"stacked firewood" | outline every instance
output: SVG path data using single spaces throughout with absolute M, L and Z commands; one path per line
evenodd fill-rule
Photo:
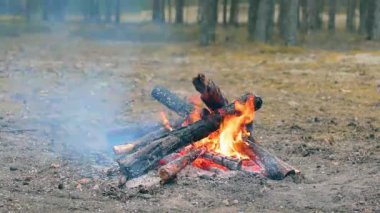
M 253 123 L 247 124 L 247 129 L 250 133 L 247 142 L 256 157 L 256 164 L 259 164 L 262 169 L 254 171 L 250 169 L 249 162 L 240 159 L 236 159 L 212 152 L 203 147 L 197 148 L 190 146 L 195 142 L 207 137 L 212 133 L 218 130 L 223 119 L 227 115 L 231 115 L 239 113 L 234 103 L 230 103 L 224 96 L 219 87 L 212 81 L 206 78 L 203 74 L 200 74 L 193 79 L 193 84 L 195 88 L 200 94 L 201 99 L 207 108 L 201 109 L 201 119 L 193 123 L 187 122 L 195 109 L 194 105 L 187 102 L 165 88 L 161 87 L 155 87 L 152 91 L 151 96 L 181 117 L 182 118 L 172 122 L 172 130 L 162 125 L 157 126 L 139 138 L 122 145 L 117 145 L 113 147 L 114 153 L 121 156 L 117 161 L 119 165 L 121 173 L 128 179 L 135 178 L 145 174 L 149 171 L 158 168 L 158 173 L 161 178 L 162 182 L 166 182 L 174 178 L 184 168 L 198 158 L 201 157 L 220 165 L 230 170 L 236 170 L 261 175 L 273 179 L 282 179 L 289 174 L 293 174 L 297 171 L 292 167 L 271 154 L 258 144 L 255 141 L 253 137 Z M 250 99 L 254 100 L 254 110 L 256 111 L 260 109 L 263 103 L 261 98 L 250 93 L 246 93 L 237 100 L 243 103 Z M 177 152 L 184 149 L 188 150 L 183 154 L 179 155 Z

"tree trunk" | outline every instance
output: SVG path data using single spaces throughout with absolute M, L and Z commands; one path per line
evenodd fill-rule
M 175 3 L 176 10 L 175 23 L 178 24 L 182 24 L 184 20 L 184 0 L 176 0 Z
M 230 13 L 229 20 L 229 24 L 234 26 L 238 26 L 239 7 L 239 1 L 241 0 L 231 0 L 230 7 Z
M 286 30 L 285 32 L 286 26 L 286 17 L 287 11 L 286 11 L 288 7 L 287 4 L 286 0 L 280 0 L 279 3 L 279 13 L 277 23 L 279 28 L 280 34 L 283 38 L 286 34 Z
M 107 23 L 111 23 L 112 21 L 112 12 L 113 4 L 113 0 L 105 0 L 105 22 Z
M 215 41 L 215 30 L 216 26 L 215 17 L 215 6 L 217 1 L 215 0 L 201 0 L 200 3 L 201 16 L 200 33 L 200 42 L 201 46 L 208 46 L 210 43 Z
M 289 45 L 295 45 L 297 42 L 297 24 L 298 20 L 297 15 L 299 0 L 286 0 L 285 6 L 286 5 L 287 5 L 286 21 L 287 30 L 286 31 L 286 44 Z
M 198 0 L 197 5 L 197 23 L 200 24 L 201 24 L 202 18 L 202 4 L 203 6 L 202 0 Z
M 115 5 L 115 23 L 118 24 L 121 22 L 121 0 L 116 0 Z
M 335 32 L 335 19 L 336 13 L 337 1 L 335 0 L 329 0 L 329 8 L 328 12 L 329 16 L 328 23 L 328 31 L 332 33 Z
M 317 30 L 321 30 L 323 26 L 322 14 L 324 10 L 325 5 L 325 1 L 323 0 L 318 0 L 317 9 L 316 19 L 317 21 Z
M 308 31 L 309 26 L 308 26 L 309 24 L 308 19 L 309 21 L 309 17 L 307 0 L 300 0 L 301 10 L 302 14 L 301 23 L 301 28 L 302 32 L 306 34 Z
M 58 0 L 60 1 L 55 1 L 56 7 L 57 8 L 56 11 L 57 15 L 56 13 L 56 18 L 59 22 L 63 22 L 65 19 L 65 15 L 67 3 L 67 0 Z M 98 5 L 99 7 L 99 3 L 98 1 Z
M 226 27 L 227 23 L 227 12 L 228 0 L 223 0 L 223 25 L 225 25 Z
M 42 17 L 43 21 L 49 21 L 50 15 L 50 10 L 51 0 L 43 0 L 42 3 Z
M 308 22 L 308 30 L 309 30 L 313 31 L 318 29 L 318 2 L 314 0 L 307 0 L 307 4 Z
M 165 0 L 153 0 L 153 5 L 152 18 L 153 22 L 160 23 L 164 23 L 165 21 Z
M 258 0 L 259 2 L 255 27 L 254 34 L 254 40 L 261 42 L 267 42 L 269 38 L 268 37 L 268 25 L 270 25 L 269 20 L 270 15 L 271 11 L 271 5 L 272 1 L 270 0 Z
M 253 42 L 255 35 L 254 37 L 255 33 L 256 25 L 258 12 L 258 8 L 260 0 L 249 0 L 249 4 L 248 19 L 248 24 L 249 40 L 252 40 Z
M 347 0 L 347 4 L 346 19 L 346 31 L 349 32 L 354 32 L 355 30 L 355 23 L 354 25 L 355 19 L 355 14 L 356 4 L 356 0 Z
M 359 8 L 360 12 L 359 29 L 358 29 L 360 34 L 365 34 L 366 32 L 366 22 L 368 14 L 368 0 L 362 0 L 358 3 L 360 3 Z
M 34 0 L 28 0 L 27 2 L 26 0 L 25 13 L 25 17 L 28 22 L 32 21 L 31 20 L 31 17 L 32 13 Z
M 270 41 L 272 38 L 274 22 L 275 3 L 274 0 L 266 0 L 268 1 L 267 3 L 269 8 L 268 9 L 267 23 L 266 28 L 266 33 L 267 41 Z
M 375 0 L 374 3 L 374 10 L 373 21 L 372 38 L 374 40 L 380 40 L 380 2 L 379 0 Z

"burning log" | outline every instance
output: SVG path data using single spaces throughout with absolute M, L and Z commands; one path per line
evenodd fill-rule
M 122 172 L 129 178 L 140 176 L 149 170 L 155 167 L 160 159 L 169 154 L 194 142 L 199 141 L 218 129 L 224 115 L 238 113 L 235 109 L 235 103 L 232 103 L 220 109 L 219 108 L 218 113 L 212 114 L 205 118 L 187 126 L 175 130 L 162 137 L 155 140 L 131 155 L 118 160 L 118 162 Z M 249 99 L 254 99 L 253 94 L 247 94 L 240 98 L 240 102 L 245 102 Z
M 193 79 L 193 84 L 197 91 L 201 94 L 201 98 L 203 102 L 207 105 L 207 107 L 213 111 L 217 110 L 224 106 L 228 104 L 228 100 L 224 97 L 219 87 L 211 80 L 206 78 L 207 77 L 203 74 L 198 74 L 198 76 Z M 255 107 L 255 111 L 259 110 L 262 106 L 263 102 L 261 98 L 256 96 L 254 105 Z M 248 125 L 247 123 L 247 130 L 250 134 L 249 139 L 254 142 L 253 133 L 253 123 L 249 123 Z
M 163 184 L 175 178 L 179 172 L 189 164 L 202 155 L 205 151 L 205 149 L 194 149 L 186 154 L 176 159 L 177 160 L 172 161 L 165 165 L 160 168 L 158 172 L 161 179 L 161 183 Z
M 176 95 L 171 92 L 167 89 L 166 88 L 157 86 L 152 90 L 151 95 L 151 96 L 164 105 L 175 112 L 182 117 L 185 118 L 193 112 L 194 108 L 194 106 L 181 99 Z
M 201 99 L 206 105 L 210 110 L 214 111 L 228 104 L 228 100 L 224 97 L 219 87 L 211 80 L 206 78 L 204 74 L 198 74 L 198 76 L 193 79 L 193 84 L 195 88 L 201 95 Z
M 220 155 L 215 153 L 207 152 L 201 157 L 210 160 L 215 163 L 223 166 L 231 170 L 239 170 L 241 169 L 242 161 L 238 159 Z
M 155 140 L 131 155 L 124 158 L 118 160 L 119 165 L 122 171 L 128 178 L 132 178 L 137 177 L 145 173 L 149 170 L 155 167 L 160 159 L 169 154 L 183 147 L 199 140 L 207 136 L 214 131 L 218 129 L 222 117 L 218 114 L 213 116 L 206 120 L 201 120 L 192 124 L 173 131 L 164 136 L 160 138 Z
M 298 174 L 299 172 L 298 170 L 278 158 L 262 147 L 258 144 L 248 140 L 249 145 L 254 153 L 258 158 L 265 168 L 265 172 L 266 172 L 265 176 L 271 179 L 276 180 L 281 180 L 285 178 L 287 176 L 293 174 Z

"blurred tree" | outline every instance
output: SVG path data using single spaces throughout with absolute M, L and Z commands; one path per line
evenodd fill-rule
M 298 16 L 297 18 L 299 0 L 286 0 L 284 7 L 286 6 L 287 8 L 285 9 L 286 25 L 286 32 L 285 43 L 288 45 L 295 45 L 297 42 L 297 30 Z
M 270 41 L 272 38 L 273 31 L 274 25 L 275 6 L 275 0 L 268 0 L 269 8 L 267 19 L 268 19 L 267 22 L 266 33 L 267 31 L 267 41 Z
M 286 0 L 279 0 L 279 13 L 277 21 L 278 26 L 279 30 L 281 36 L 285 36 L 286 22 L 286 17 L 288 6 Z
M 165 0 L 153 0 L 152 18 L 153 22 L 160 23 L 164 23 L 165 21 Z
M 258 8 L 260 0 L 249 0 L 248 20 L 248 26 L 249 40 L 253 41 L 255 36 L 254 37 L 255 33 L 256 25 L 258 12 Z
M 175 0 L 176 15 L 175 16 L 175 23 L 180 24 L 182 24 L 184 20 L 184 0 Z
M 380 1 L 378 0 L 368 0 L 368 7 L 367 24 L 366 23 L 367 29 L 367 35 L 369 40 L 380 40 Z
M 213 20 L 213 26 L 217 26 L 216 25 L 218 22 L 219 9 L 218 8 L 219 4 L 219 0 L 213 0 L 212 3 L 212 7 L 210 11 L 208 11 L 212 14 Z
M 328 12 L 329 16 L 328 23 L 328 31 L 332 33 L 335 32 L 335 20 L 337 5 L 337 0 L 329 0 L 328 6 L 329 8 Z
M 254 32 L 254 40 L 261 42 L 266 42 L 270 40 L 271 32 L 273 25 L 271 22 L 273 21 L 273 4 L 274 4 L 273 0 L 257 0 L 259 1 L 258 5 L 257 14 Z
M 355 16 L 356 4 L 356 0 L 347 0 L 346 11 L 346 31 L 349 32 L 354 32 L 355 30 Z
M 319 1 L 313 0 L 301 0 L 302 8 L 302 19 L 301 28 L 303 33 L 307 33 L 310 31 L 320 30 L 321 29 L 323 24 L 322 20 L 321 13 L 324 7 L 324 1 L 322 0 L 317 0 Z
M 323 26 L 322 14 L 324 10 L 325 4 L 325 0 L 318 0 L 317 3 L 316 20 L 317 24 L 316 22 L 316 28 L 317 30 L 321 30 Z
M 49 21 L 50 17 L 51 8 L 52 2 L 52 0 L 42 0 L 42 19 L 45 21 Z
M 229 17 L 229 24 L 234 26 L 238 26 L 239 9 L 239 4 L 240 0 L 231 0 L 230 6 Z
M 203 46 L 207 46 L 211 43 L 215 41 L 215 27 L 216 29 L 215 15 L 216 11 L 213 11 L 218 7 L 214 6 L 217 4 L 217 0 L 200 0 L 200 11 L 201 15 L 200 32 L 200 45 Z
M 359 10 L 360 14 L 359 21 L 359 28 L 358 30 L 360 34 L 365 34 L 366 32 L 366 22 L 368 14 L 368 0 L 360 0 L 359 3 Z
M 223 0 L 223 25 L 225 25 L 226 27 L 227 23 L 227 14 L 228 0 Z
M 115 5 L 115 23 L 118 24 L 121 22 L 121 0 L 116 0 Z
M 107 23 L 111 23 L 112 21 L 112 9 L 114 5 L 114 0 L 105 0 L 104 4 L 105 6 L 105 22 Z
M 28 0 L 26 1 L 25 12 L 25 17 L 28 22 L 31 21 L 32 9 L 33 11 L 34 6 L 36 3 L 36 1 L 34 0 Z
M 216 40 L 216 27 L 218 23 L 218 14 L 219 10 L 218 4 L 219 6 L 219 0 L 211 0 L 211 10 L 208 11 L 210 14 L 212 18 L 211 17 L 210 34 L 210 38 L 212 42 L 215 42 Z

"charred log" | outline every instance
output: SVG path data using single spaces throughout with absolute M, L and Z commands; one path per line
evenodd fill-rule
M 160 168 L 158 172 L 161 179 L 161 183 L 163 184 L 175 178 L 179 172 L 189 164 L 202 155 L 205 151 L 204 149 L 195 149 L 180 157 L 173 161 L 172 161 L 165 165 Z
M 210 160 L 215 163 L 223 166 L 231 170 L 239 170 L 241 169 L 242 161 L 236 158 L 233 158 L 220 155 L 215 153 L 207 152 L 201 157 Z
M 248 140 L 250 147 L 251 147 L 254 154 L 258 157 L 260 162 L 262 163 L 265 168 L 266 174 L 265 176 L 271 179 L 276 180 L 281 180 L 288 176 L 288 175 L 300 173 L 298 171 L 288 164 L 278 158 L 262 147 L 256 143 L 249 141 Z
M 223 95 L 219 87 L 211 80 L 206 78 L 207 77 L 203 74 L 198 74 L 197 77 L 193 78 L 193 86 L 194 84 L 196 90 L 201 94 L 201 98 L 208 108 L 213 111 L 218 109 L 228 104 L 227 100 Z
M 194 106 L 181 99 L 176 95 L 171 92 L 167 89 L 166 88 L 157 86 L 152 91 L 151 96 L 164 105 L 175 112 L 182 117 L 187 117 L 194 110 Z

